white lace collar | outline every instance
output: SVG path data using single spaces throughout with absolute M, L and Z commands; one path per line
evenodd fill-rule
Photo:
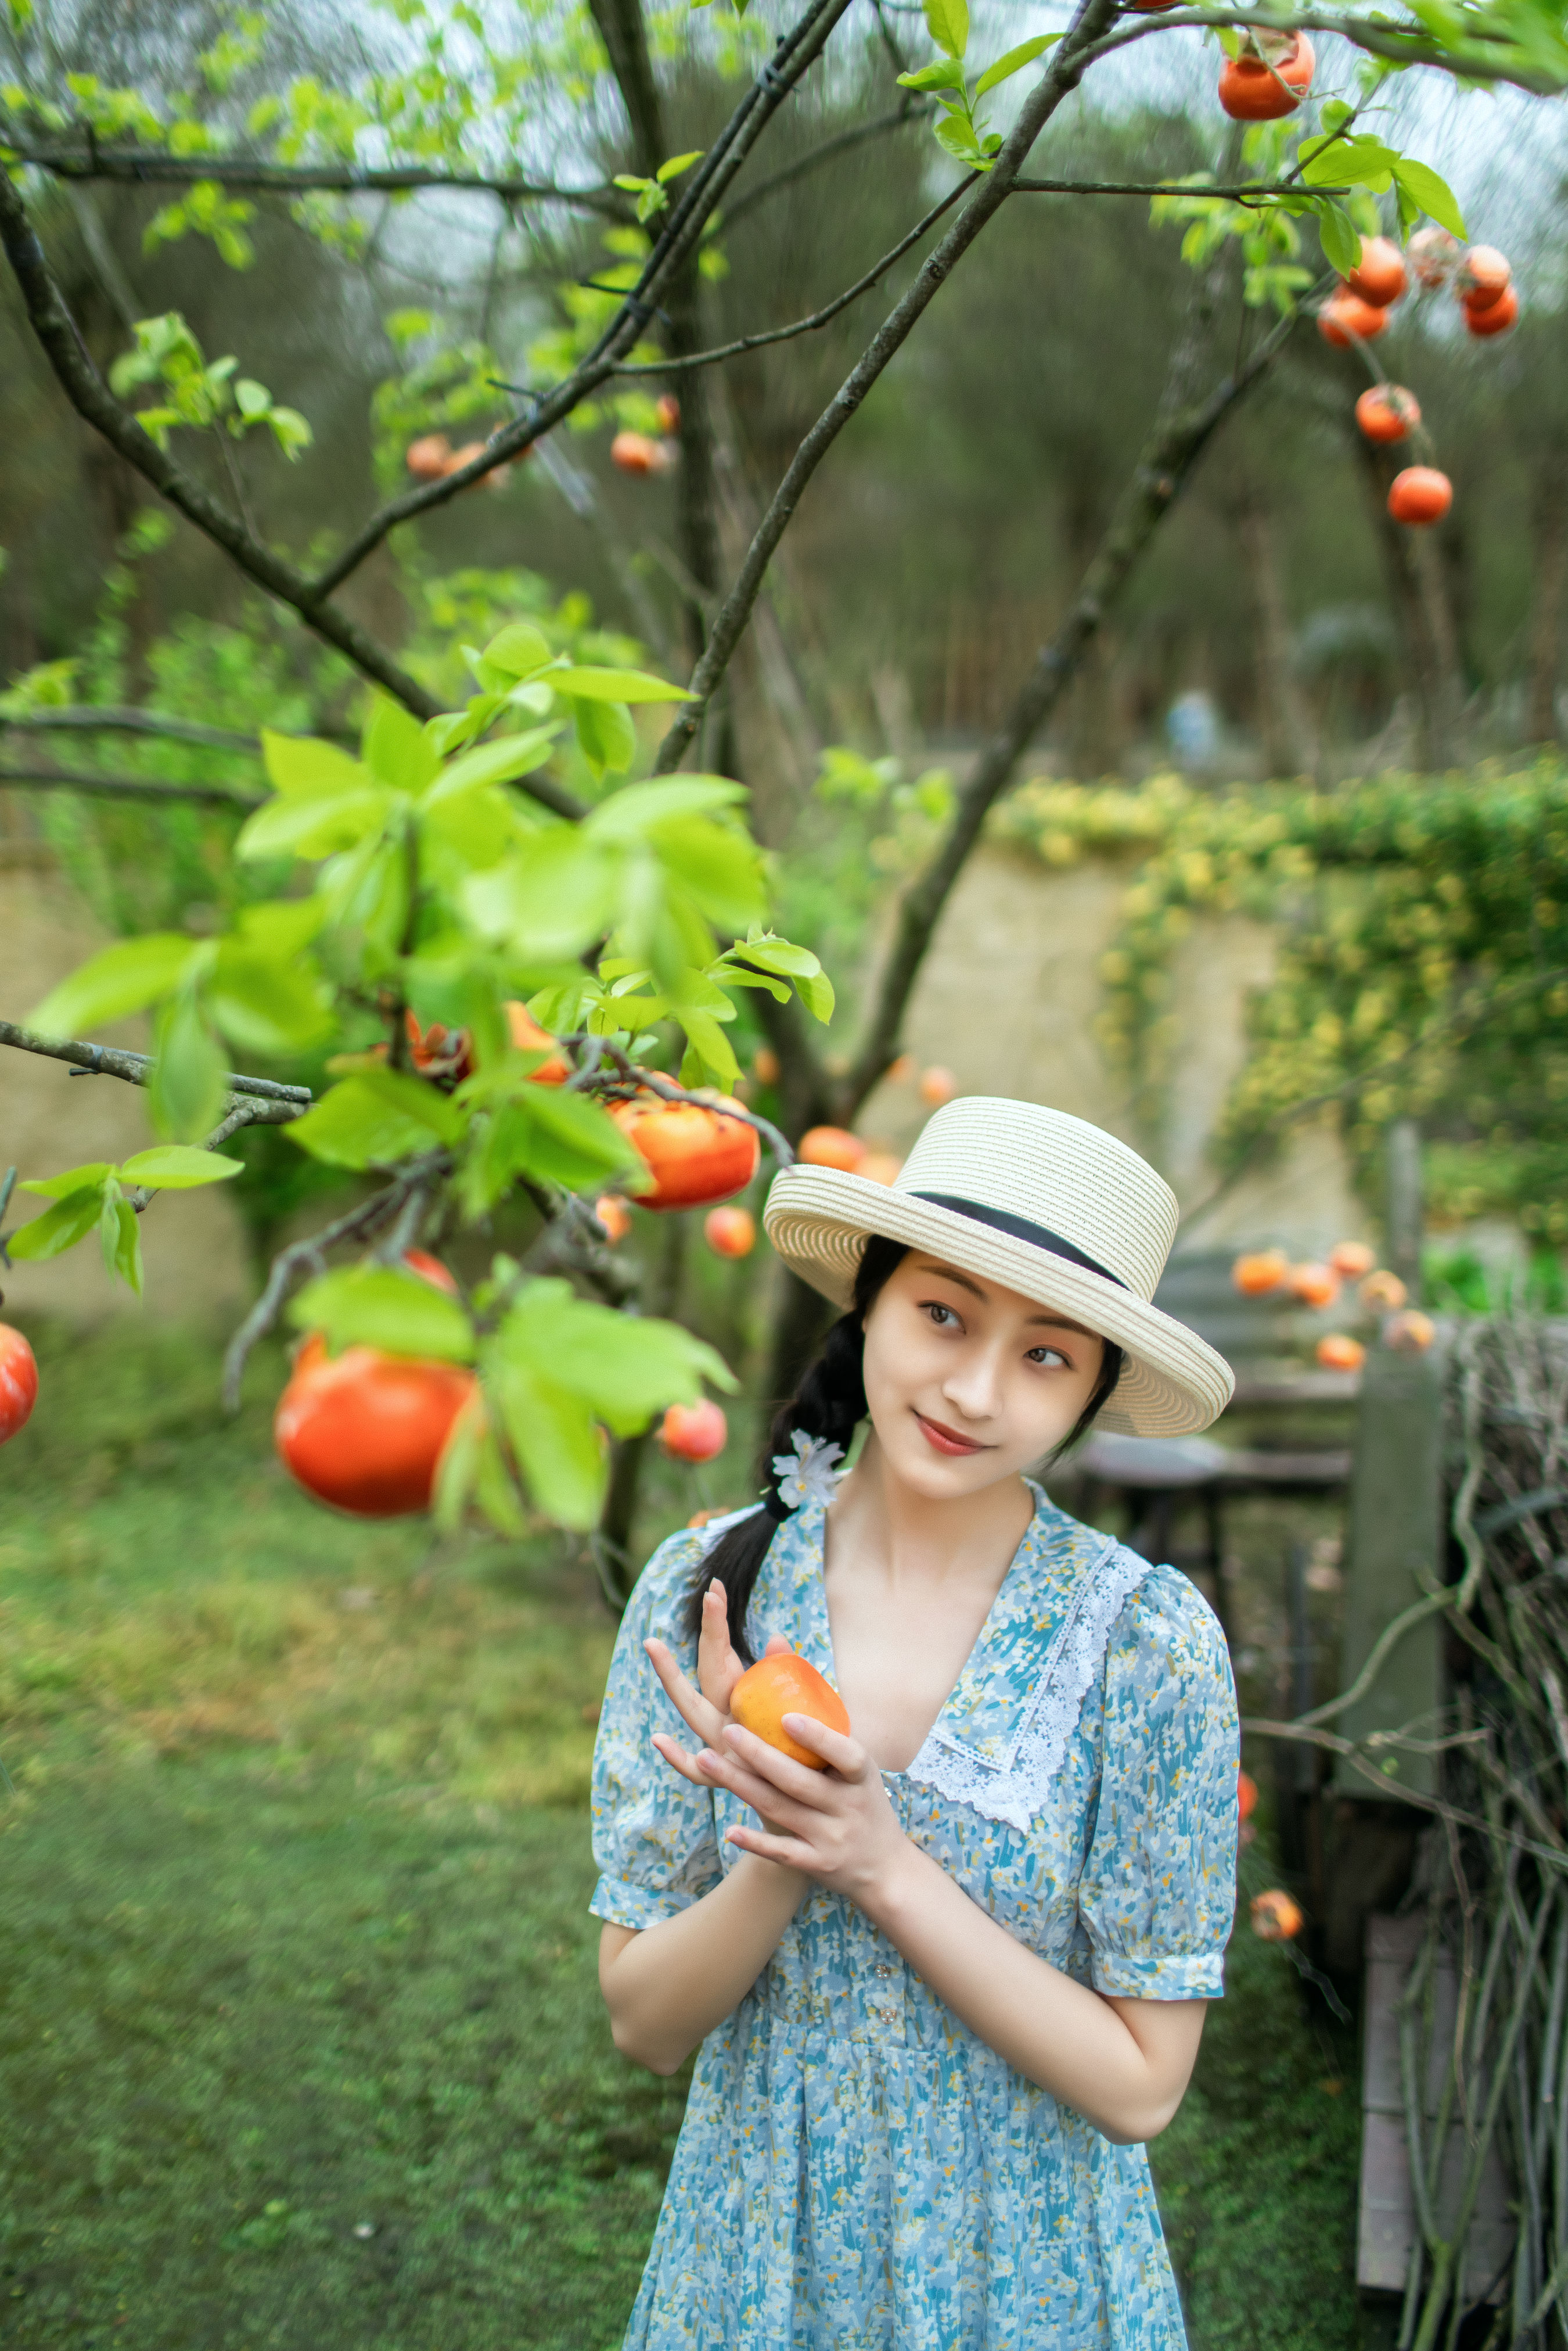
M 1113 1625 L 1131 1591 L 1151 1572 L 1150 1563 L 1110 1538 L 1067 1517 L 1035 1486 L 1035 1511 L 970 1656 L 905 1776 L 983 1815 L 1025 1830 L 1060 1770 L 1087 1692 L 1104 1657 Z M 748 1622 L 757 1653 L 771 1631 L 784 1630 L 820 1670 L 833 1677 L 831 1635 L 822 1576 L 824 1510 L 815 1502 L 796 1512 L 773 1541 Z

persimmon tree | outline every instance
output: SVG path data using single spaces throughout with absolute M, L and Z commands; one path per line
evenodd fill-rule
M 192 86 L 160 93 L 63 64 L 63 31 L 34 0 L 8 0 L 14 75 L 0 90 L 0 232 L 19 298 L 63 400 L 161 501 L 365 681 L 361 748 L 265 736 L 270 796 L 245 821 L 234 853 L 277 878 L 216 937 L 146 936 L 107 950 L 0 1040 L 144 1081 L 160 1145 L 151 1161 L 48 1174 L 49 1211 L 10 1236 L 11 1253 L 48 1254 L 99 1231 L 112 1267 L 139 1280 L 137 1219 L 156 1190 L 228 1175 L 221 1146 L 243 1124 L 270 1121 L 323 1162 L 384 1179 L 366 1201 L 278 1260 L 236 1350 L 281 1311 L 297 1275 L 314 1276 L 288 1311 L 327 1341 L 478 1364 L 483 1400 L 452 1454 L 441 1504 L 515 1523 L 522 1493 L 568 1525 L 589 1524 L 606 1491 L 601 1428 L 632 1439 L 658 1408 L 730 1374 L 679 1330 L 630 1312 L 591 1203 L 648 1176 L 613 1108 L 639 1096 L 733 1085 L 739 1071 L 725 1033 L 749 988 L 780 1056 L 784 1128 L 850 1119 L 895 1055 L 915 973 L 980 828 L 1198 459 L 1314 305 L 1383 226 L 1467 228 L 1439 172 L 1383 135 L 1390 78 L 1415 70 L 1550 94 L 1568 84 L 1563 12 L 1534 0 L 1372 9 L 1160 7 L 1083 0 L 1064 26 L 1010 45 L 972 31 L 964 0 L 927 0 L 919 54 L 906 56 L 882 12 L 890 105 L 852 136 L 933 135 L 931 203 L 829 303 L 798 319 L 771 319 L 759 285 L 753 329 L 723 344 L 704 340 L 704 273 L 722 266 L 725 221 L 826 152 L 765 178 L 767 138 L 808 75 L 829 72 L 851 0 L 813 0 L 769 42 L 753 19 L 648 20 L 635 0 L 522 20 L 397 0 L 381 54 L 339 78 L 268 76 L 266 12 L 241 15 L 202 55 Z M 838 438 L 1002 206 L 1047 195 L 1090 203 L 1133 192 L 1180 216 L 1194 293 L 1161 403 L 1106 537 L 1063 621 L 947 809 L 931 856 L 906 890 L 859 1047 L 839 1069 L 813 1040 L 833 1001 L 815 956 L 768 930 L 762 870 L 732 778 L 685 771 L 706 740 L 722 765 L 721 691 L 786 531 Z M 388 497 L 333 547 L 286 549 L 255 526 L 236 453 L 310 466 L 309 417 L 178 316 L 134 321 L 107 378 L 88 353 L 48 254 L 49 191 L 165 190 L 149 239 L 207 238 L 223 265 L 244 266 L 256 192 L 286 197 L 303 231 L 350 252 L 365 232 L 355 205 L 441 188 L 479 192 L 546 257 L 545 215 L 602 223 L 608 259 L 558 284 L 557 319 L 509 374 L 483 342 L 420 342 L 378 405 Z M 472 687 L 458 705 L 353 609 L 352 586 L 379 550 L 566 426 L 678 436 L 685 684 L 574 658 L 518 622 L 465 653 Z M 1220 83 L 1263 92 L 1231 112 L 1278 116 L 1229 128 L 1215 99 L 1217 168 L 1178 183 L 1109 184 L 1031 175 L 1032 160 L 1075 91 L 1137 44 L 1197 33 L 1211 37 Z M 739 356 L 816 331 L 919 259 L 784 468 L 732 580 L 720 579 L 709 375 Z M 406 1250 L 523 1194 L 542 1227 L 526 1265 L 498 1256 L 484 1283 L 453 1301 L 404 1270 Z M 701 152 L 671 139 L 657 55 L 691 41 L 739 86 L 731 111 Z M 306 1048 L 335 1053 L 333 1088 L 312 1105 L 226 1064 Z M 513 1039 L 505 1007 L 524 1001 L 566 1047 L 571 1075 L 553 1090 Z M 587 177 L 578 113 L 619 103 L 624 170 Z M 156 1050 L 144 1066 L 79 1040 L 96 1025 L 139 1009 L 154 1016 Z M 1240 361 L 1215 350 L 1219 300 L 1235 276 L 1260 323 Z M 664 704 L 670 721 L 655 748 L 631 715 Z M 464 444 L 460 428 L 507 402 L 507 420 Z M 419 1065 L 432 1023 L 463 1046 Z M 1312 35 L 1334 39 L 1333 61 L 1303 73 Z M 369 1253 L 328 1270 L 329 1249 Z M 725 1092 L 723 1116 L 757 1123 Z

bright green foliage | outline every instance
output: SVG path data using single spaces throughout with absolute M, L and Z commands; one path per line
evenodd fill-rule
M 1196 794 L 1167 777 L 1133 792 L 1040 783 L 1023 788 L 993 828 L 1062 871 L 1092 850 L 1136 857 L 1120 935 L 1100 966 L 1106 1000 L 1098 1032 L 1111 1061 L 1132 1080 L 1150 1130 L 1158 1126 L 1173 1031 L 1164 1013 L 1172 951 L 1200 915 L 1244 912 L 1287 921 L 1278 972 L 1251 1011 L 1251 1056 L 1232 1090 L 1220 1127 L 1220 1155 L 1228 1166 L 1273 1144 L 1302 1110 L 1336 1110 L 1355 1165 L 1371 1186 L 1388 1121 L 1410 1113 L 1423 1121 L 1428 1215 L 1438 1224 L 1501 1212 L 1552 1247 L 1568 1242 L 1568 778 L 1555 760 L 1522 773 L 1429 780 L 1398 777 L 1345 787 L 1331 796 L 1272 788 Z
M 669 205 L 669 184 L 701 159 L 703 151 L 698 150 L 667 160 L 651 178 L 627 173 L 616 175 L 614 184 L 637 195 L 637 216 L 639 224 L 645 224 L 667 210 Z
M 107 946 L 47 998 L 32 1017 L 46 1032 L 80 1034 L 139 1011 L 154 1015 L 157 1049 L 148 1104 L 170 1147 L 118 1168 L 83 1168 L 40 1185 L 55 1204 L 11 1241 L 17 1255 L 54 1256 L 99 1228 L 110 1267 L 140 1288 L 136 1217 L 124 1186 L 174 1186 L 238 1170 L 192 1147 L 225 1111 L 224 1072 L 236 1059 L 327 1053 L 335 1084 L 284 1134 L 327 1169 L 396 1175 L 446 1225 L 486 1219 L 519 1187 L 554 1214 L 566 1194 L 647 1188 L 648 1169 L 599 1097 L 632 1091 L 634 1064 L 677 1047 L 685 1081 L 729 1087 L 740 1074 L 727 1035 L 742 989 L 761 988 L 828 1020 L 834 995 L 815 955 L 768 931 L 762 862 L 739 814 L 743 788 L 721 777 L 681 775 L 619 784 L 574 822 L 516 789 L 552 766 L 569 721 L 578 755 L 601 775 L 627 773 L 639 751 L 632 710 L 681 701 L 685 691 L 635 667 L 572 660 L 532 621 L 514 621 L 463 655 L 477 687 L 465 705 L 423 725 L 382 695 L 369 698 L 358 755 L 334 741 L 261 732 L 271 795 L 239 832 L 236 855 L 289 875 L 300 862 L 317 868 L 314 889 L 244 905 L 217 937 L 160 932 Z M 503 1529 L 524 1524 L 519 1481 L 545 1512 L 573 1528 L 593 1524 L 606 1483 L 606 1434 L 634 1434 L 664 1405 L 735 1384 L 717 1354 L 676 1325 L 615 1312 L 500 1256 L 461 1303 L 378 1262 L 325 1276 L 296 1301 L 295 1318 L 330 1342 L 477 1364 L 484 1403 L 462 1421 L 441 1475 L 441 1512 L 450 1520 L 473 1498 Z M 539 1082 L 546 1053 L 514 1047 L 506 1005 L 524 999 L 555 1033 L 583 1040 L 584 1066 L 568 1084 Z M 459 1038 L 446 1063 L 421 1070 L 427 1031 Z
M 978 102 L 1054 46 L 1061 34 L 1038 35 L 1011 48 L 979 78 L 971 92 L 966 81 L 963 61 L 968 46 L 971 23 L 965 0 L 925 0 L 925 18 L 932 39 L 945 54 L 936 64 L 898 76 L 899 85 L 935 96 L 943 112 L 934 127 L 936 138 L 950 156 L 976 171 L 990 171 L 1002 142 L 1001 134 L 986 130 L 986 116 L 975 114 Z
M 223 431 L 240 440 L 256 425 L 266 424 L 285 455 L 292 460 L 313 442 L 309 423 L 297 411 L 275 403 L 267 389 L 250 378 L 234 378 L 237 361 L 232 355 L 208 363 L 181 312 L 174 311 L 135 322 L 136 348 L 118 360 L 110 370 L 110 387 L 121 399 L 146 383 L 158 384 L 163 396 L 160 404 L 138 411 L 139 422 L 160 448 L 167 448 L 170 431 L 182 427 Z M 155 219 L 147 235 L 152 239 L 159 224 Z

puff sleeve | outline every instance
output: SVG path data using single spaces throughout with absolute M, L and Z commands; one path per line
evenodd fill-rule
M 712 1795 L 679 1777 L 651 1746 L 653 1731 L 666 1731 L 690 1749 L 692 1736 L 664 1692 L 643 1648 L 645 1639 L 655 1636 L 667 1644 L 690 1676 L 695 1676 L 696 1641 L 683 1627 L 687 1598 L 704 1545 L 698 1536 L 682 1531 L 656 1551 L 633 1589 L 615 1646 L 595 1749 L 591 1796 L 593 1852 L 600 1874 L 588 1909 L 603 1920 L 639 1930 L 677 1914 L 720 1883 L 722 1867 Z
M 1092 1982 L 1103 1993 L 1155 2000 L 1212 1998 L 1223 1993 L 1223 1954 L 1234 1917 L 1240 1738 L 1236 1697 L 1225 1638 L 1216 1618 L 1193 1584 L 1173 1567 L 1158 1567 L 1129 1595 L 1112 1630 L 1105 1667 L 1102 1767 L 1097 1809 L 1079 1890 L 1080 1915 L 1090 1943 Z

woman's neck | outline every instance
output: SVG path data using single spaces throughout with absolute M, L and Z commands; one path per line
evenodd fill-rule
M 990 1573 L 998 1586 L 1033 1515 L 1035 1498 L 1021 1478 L 1007 1478 L 967 1496 L 935 1499 L 912 1489 L 895 1474 L 873 1431 L 868 1434 L 856 1467 L 838 1489 L 828 1516 L 829 1535 L 836 1552 L 855 1559 L 857 1573 L 870 1573 L 893 1589 L 961 1583 Z

